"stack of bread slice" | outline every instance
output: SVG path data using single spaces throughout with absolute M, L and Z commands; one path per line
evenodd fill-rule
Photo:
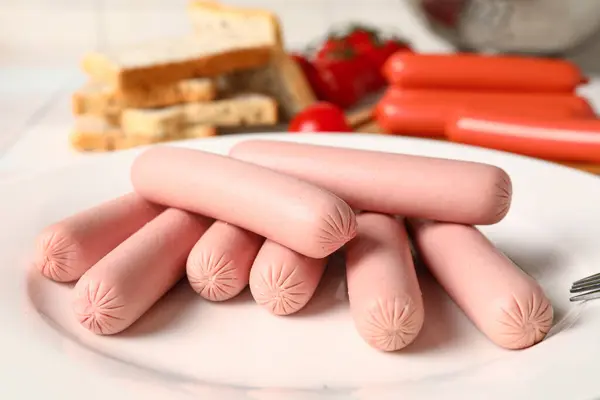
M 81 66 L 90 80 L 73 95 L 73 111 L 76 121 L 71 137 L 71 146 L 82 151 L 108 151 L 167 141 L 203 137 L 216 135 L 220 128 L 251 126 L 260 127 L 274 126 L 316 101 L 314 94 L 300 69 L 283 48 L 280 24 L 273 13 L 263 10 L 233 7 L 205 0 L 196 0 L 187 7 L 194 33 L 185 37 L 167 38 L 107 52 L 87 54 L 84 58 Z

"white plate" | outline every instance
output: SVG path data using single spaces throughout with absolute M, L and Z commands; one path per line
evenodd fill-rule
M 582 305 L 569 304 L 569 285 L 575 280 L 600 269 L 600 180 L 591 175 L 544 162 L 493 151 L 424 140 L 363 135 L 266 135 L 270 138 L 488 162 L 506 169 L 514 180 L 514 203 L 508 217 L 500 224 L 482 229 L 497 245 L 540 282 L 556 309 L 556 324 L 547 340 L 525 351 L 508 351 L 498 348 L 481 335 L 430 279 L 422 278 L 427 320 L 418 340 L 404 351 L 388 355 L 369 348 L 356 333 L 349 315 L 340 266 L 333 266 L 312 303 L 297 315 L 276 318 L 254 304 L 246 290 L 238 299 L 222 304 L 212 304 L 199 298 L 183 283 L 124 334 L 112 337 L 97 337 L 81 328 L 72 317 L 69 304 L 71 287 L 46 281 L 29 268 L 33 238 L 42 227 L 56 220 L 130 190 L 128 168 L 140 149 L 111 154 L 74 166 L 0 185 L 0 270 L 0 399 L 109 399 L 113 400 L 148 399 L 398 399 L 476 398 L 481 399 L 590 399 L 600 394 L 600 382 L 594 368 L 600 357 L 600 312 L 593 302 Z M 249 135 L 185 142 L 177 145 L 225 153 L 231 145 Z

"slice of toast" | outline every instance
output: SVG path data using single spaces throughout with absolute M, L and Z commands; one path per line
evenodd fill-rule
M 72 147 L 78 151 L 87 152 L 104 152 L 127 149 L 139 146 L 171 141 L 214 136 L 218 133 L 215 128 L 211 126 L 201 125 L 192 125 L 184 128 L 176 134 L 166 137 L 150 137 L 145 135 L 131 134 L 126 134 L 118 128 L 102 118 L 94 116 L 83 116 L 78 118 L 69 139 Z
M 266 95 L 251 93 L 241 93 L 228 98 L 224 98 L 213 102 L 201 103 L 189 103 L 184 105 L 185 124 L 209 124 L 220 127 L 257 126 L 268 126 L 278 124 L 278 105 L 275 99 Z
M 159 109 L 124 109 L 121 118 L 121 128 L 126 135 L 133 133 L 150 137 L 162 137 L 172 135 L 188 126 L 197 125 L 207 125 L 221 127 L 254 126 L 268 126 L 278 124 L 278 109 L 277 102 L 269 96 L 258 94 L 239 94 L 231 97 L 209 102 L 191 103 Z
M 303 72 L 291 56 L 282 51 L 274 51 L 271 63 L 264 67 L 236 72 L 217 78 L 218 92 L 224 93 L 253 92 L 271 96 L 278 101 L 280 109 L 280 114 L 284 119 L 289 120 L 296 114 L 317 101 L 316 97 Z
M 202 79 L 191 79 L 169 84 L 135 88 L 123 91 L 117 90 L 109 85 L 98 83 L 90 83 L 73 95 L 73 111 L 74 115 L 92 114 L 104 117 L 114 124 L 119 124 L 121 113 L 124 108 L 145 108 L 164 107 L 184 103 L 190 103 L 214 100 L 218 91 L 230 97 L 238 93 L 249 92 L 260 93 L 274 98 L 279 104 L 280 116 L 284 119 L 288 120 L 301 110 L 317 101 L 316 97 L 303 73 L 290 56 L 282 52 L 274 52 L 270 63 L 264 67 L 222 75 L 214 80 Z
M 289 119 L 310 104 L 316 102 L 316 97 L 313 91 L 300 68 L 289 55 L 284 52 L 283 37 L 280 21 L 275 14 L 267 10 L 226 5 L 210 0 L 193 0 L 188 7 L 188 13 L 196 34 L 200 36 L 214 35 L 226 37 L 232 35 L 256 37 L 273 48 L 273 60 L 268 66 L 221 76 L 221 88 L 229 93 L 248 92 L 258 92 L 274 97 L 279 103 L 282 117 Z
M 212 79 L 201 78 L 185 80 L 170 84 L 141 87 L 125 91 L 119 91 L 108 85 L 96 82 L 89 82 L 72 95 L 72 107 L 74 115 L 92 114 L 107 118 L 113 122 L 117 123 L 123 108 L 143 108 L 164 107 L 183 103 L 209 101 L 216 97 L 216 85 Z
M 263 66 L 269 63 L 273 47 L 260 38 L 232 34 L 226 37 L 215 37 L 211 35 L 198 36 L 198 35 L 156 40 L 107 52 L 96 52 L 85 55 L 82 61 L 82 68 L 93 80 L 108 84 L 122 91 L 137 87 L 149 87 L 153 85 L 166 84 L 196 77 L 211 77 L 236 71 Z
M 114 149 L 115 143 L 122 135 L 118 128 L 114 126 L 102 118 L 90 116 L 84 116 L 76 119 L 74 127 L 69 138 L 72 147 L 79 151 L 110 151 Z
M 283 44 L 281 24 L 276 14 L 272 12 L 256 8 L 247 8 L 222 4 L 214 1 L 204 0 L 196 0 L 189 3 L 187 10 L 195 34 L 202 36 L 209 35 L 216 37 L 225 37 L 233 35 L 242 36 L 251 36 L 256 38 L 258 42 L 263 43 L 272 47 L 282 48 Z
M 186 125 L 184 112 L 182 111 L 180 106 L 172 106 L 172 107 L 153 109 L 125 109 L 121 115 L 120 124 L 121 130 L 126 134 L 137 134 L 148 137 L 160 139 L 177 133 Z

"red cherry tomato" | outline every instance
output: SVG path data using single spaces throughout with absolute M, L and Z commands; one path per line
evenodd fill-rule
M 347 108 L 353 106 L 359 101 L 366 91 L 365 86 L 359 78 L 355 68 L 356 64 L 353 60 L 329 60 L 318 63 L 316 66 L 320 78 L 323 83 L 322 92 L 322 99 L 343 108 Z
M 408 50 L 409 48 L 406 43 L 393 37 L 387 36 L 373 28 L 366 26 L 358 25 L 351 29 L 350 33 L 346 35 L 346 40 L 356 53 L 358 58 L 363 58 L 365 64 L 370 66 L 369 71 L 362 73 L 365 75 L 366 83 L 370 92 L 378 90 L 385 86 L 385 79 L 381 70 L 385 62 L 394 53 L 401 50 Z
M 320 102 L 308 107 L 297 114 L 291 122 L 288 129 L 291 132 L 351 132 L 352 130 L 348 124 L 344 112 L 340 108 L 333 104 L 325 102 Z
M 356 69 L 351 61 L 326 59 L 320 62 L 319 67 L 312 63 L 304 56 L 297 54 L 293 54 L 292 57 L 298 63 L 315 94 L 318 99 L 322 101 L 327 101 L 344 108 L 354 105 L 360 98 L 359 85 L 354 83 L 357 79 L 355 76 L 361 68 Z M 351 70 L 348 68 L 355 68 Z
M 346 40 L 353 49 L 359 54 L 363 54 L 373 50 L 374 46 L 377 41 L 377 34 L 374 32 L 365 28 L 359 27 L 351 32 L 346 38 Z
M 326 60 L 336 56 L 336 55 L 344 52 L 348 48 L 348 44 L 344 40 L 344 39 L 333 36 L 329 36 L 325 41 L 318 49 L 314 57 L 315 61 Z
M 359 93 L 359 99 L 363 98 L 367 94 L 379 89 L 381 87 L 380 80 L 381 75 L 378 70 L 374 68 L 367 54 L 356 54 L 352 60 L 354 71 L 355 84 L 357 85 Z
M 326 55 L 322 54 L 322 58 L 316 59 L 314 64 L 323 83 L 323 99 L 339 106 L 343 108 L 347 108 L 355 104 L 367 94 L 369 93 L 376 72 L 370 66 L 365 58 L 357 56 L 356 51 L 345 42 L 339 42 L 336 51 L 332 51 Z
M 377 54 L 377 49 L 379 45 L 379 35 L 377 31 L 363 26 L 358 26 L 349 33 L 346 38 L 347 43 L 353 48 L 359 61 L 360 68 L 364 77 L 367 90 L 371 92 L 378 90 L 384 86 L 385 82 L 381 73 L 380 68 L 375 62 Z
M 360 25 L 352 25 L 342 33 L 338 32 L 331 32 L 327 39 L 317 50 L 312 63 L 305 59 L 299 61 L 318 99 L 333 103 L 345 109 L 354 105 L 370 93 L 379 90 L 385 86 L 385 79 L 382 72 L 383 65 L 391 55 L 400 50 L 409 48 L 404 43 L 395 39 L 385 39 L 382 33 L 371 27 Z

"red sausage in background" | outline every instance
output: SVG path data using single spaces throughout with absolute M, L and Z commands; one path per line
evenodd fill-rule
M 578 86 L 586 81 L 579 68 L 569 61 L 556 59 L 527 57 L 501 56 L 466 54 L 417 54 L 405 52 L 398 52 L 390 57 L 384 65 L 384 75 L 390 84 L 406 88 L 460 89 L 469 90 L 535 92 L 573 92 Z
M 383 131 L 389 133 L 430 137 L 444 137 L 446 122 L 460 110 L 491 110 L 512 115 L 537 115 L 554 118 L 591 118 L 595 117 L 594 111 L 586 100 L 578 96 L 557 94 L 529 94 L 507 93 L 449 91 L 425 90 L 402 90 L 391 87 L 377 105 L 375 112 L 375 118 Z
M 596 115 L 593 108 L 587 100 L 579 95 L 567 93 L 541 93 L 486 91 L 469 91 L 461 89 L 453 90 L 418 89 L 408 89 L 396 87 L 391 87 L 385 93 L 386 97 L 410 99 L 424 101 L 424 102 L 434 100 L 450 102 L 464 102 L 464 105 L 499 106 L 511 106 L 514 108 L 531 105 L 538 105 L 541 107 L 553 107 L 570 109 L 574 116 L 587 117 L 595 117 Z
M 517 117 L 488 113 L 467 112 L 449 119 L 446 129 L 446 134 L 449 140 L 456 142 L 516 153 L 533 157 L 559 161 L 570 161 L 600 163 L 600 120 L 595 119 L 583 120 L 558 120 L 547 118 Z

